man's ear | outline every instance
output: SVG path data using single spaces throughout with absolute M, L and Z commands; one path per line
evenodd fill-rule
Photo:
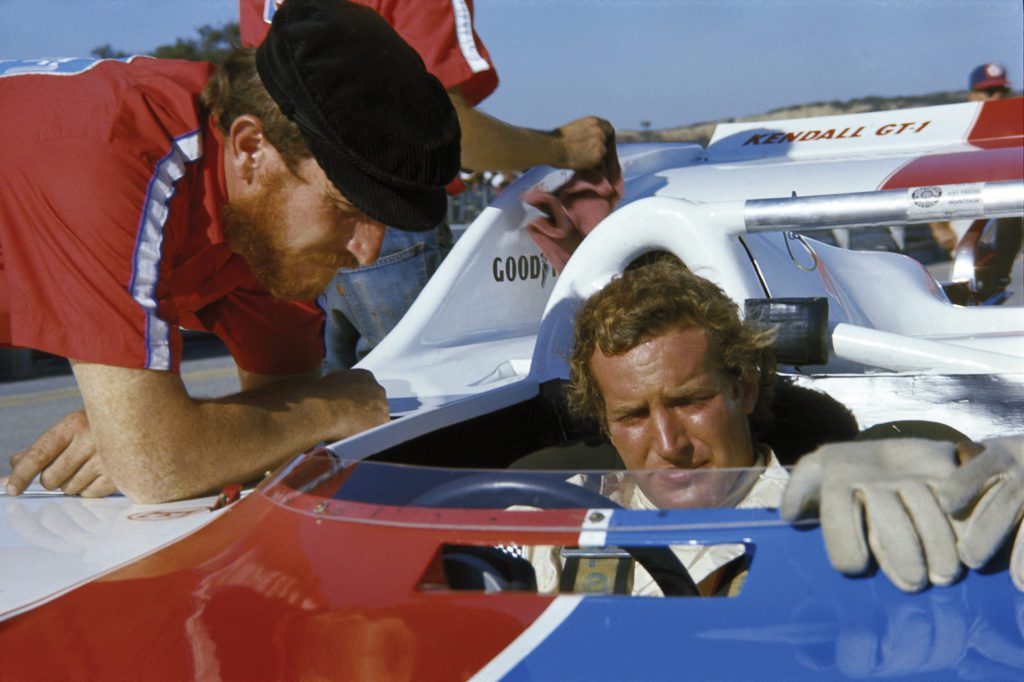
M 757 374 L 748 378 L 741 378 L 738 383 L 739 394 L 746 414 L 748 415 L 752 414 L 757 404 L 759 393 L 759 386 Z
M 269 145 L 263 133 L 262 121 L 258 117 L 248 114 L 244 114 L 237 117 L 231 124 L 226 142 L 227 148 L 227 162 L 238 179 L 247 185 L 253 182 L 259 168 L 266 160 L 266 149 Z

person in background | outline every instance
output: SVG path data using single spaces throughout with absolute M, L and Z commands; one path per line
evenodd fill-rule
M 999 63 L 989 62 L 975 68 L 968 77 L 967 101 L 989 101 L 1008 98 L 1012 92 L 1006 68 Z M 944 220 L 928 223 L 932 230 L 932 236 L 936 243 L 947 253 L 951 255 L 956 250 L 956 246 L 964 238 L 964 234 L 971 225 L 971 221 L 957 221 L 956 225 Z M 1016 248 L 1020 248 L 1020 240 L 1018 239 Z M 1011 245 L 1007 245 L 1002 250 L 1006 251 Z
M 69 357 L 86 408 L 57 423 L 25 451 L 14 454 L 6 491 L 17 495 L 39 474 L 43 487 L 94 497 L 120 490 L 137 502 L 159 502 L 216 492 L 229 483 L 251 481 L 319 441 L 340 439 L 388 421 L 385 393 L 367 371 L 343 371 L 322 376 L 322 314 L 310 303 L 343 265 L 372 264 L 377 258 L 386 224 L 413 232 L 433 228 L 446 214 L 445 188 L 459 168 L 459 126 L 448 93 L 386 22 L 366 7 L 336 0 L 292 0 L 277 16 L 259 50 L 237 50 L 217 72 L 207 63 L 147 59 L 22 62 L 0 68 L 0 142 L 6 171 L 0 176 L 0 341 Z M 224 340 L 238 366 L 242 392 L 211 401 L 190 397 L 179 375 L 182 346 L 180 327 L 211 331 Z
M 1010 84 L 1005 67 L 997 63 L 988 63 L 977 66 L 970 74 L 968 81 L 969 87 L 967 97 L 968 101 L 987 101 L 1007 98 L 1011 93 Z
M 461 127 L 461 167 L 474 171 L 496 171 L 509 175 L 540 164 L 579 170 L 599 166 L 613 143 L 614 131 L 608 122 L 592 116 L 577 119 L 550 131 L 533 130 L 494 118 L 475 108 L 498 86 L 498 77 L 488 51 L 473 27 L 473 0 L 356 0 L 378 12 L 420 55 L 429 71 L 445 86 Z M 441 221 L 433 230 L 414 234 L 388 228 L 378 261 L 374 266 L 340 269 L 319 300 L 325 314 L 326 368 L 331 371 L 351 366 L 368 353 L 397 324 L 452 247 L 450 226 Z M 253 46 L 260 44 L 273 16 L 285 0 L 239 0 L 242 45 Z M 457 182 L 449 190 L 459 191 Z

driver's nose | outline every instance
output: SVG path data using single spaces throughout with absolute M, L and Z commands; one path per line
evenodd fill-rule
M 663 460 L 679 468 L 688 468 L 692 466 L 692 450 L 685 426 L 674 414 L 671 410 L 657 410 L 652 411 L 650 423 L 652 431 L 651 438 L 651 445 L 653 453 Z
M 352 235 L 346 246 L 347 250 L 354 255 L 361 266 L 371 265 L 378 259 L 386 227 L 383 223 L 364 216 L 356 225 Z

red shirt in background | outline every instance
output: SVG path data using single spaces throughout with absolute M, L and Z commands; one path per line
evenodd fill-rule
M 498 78 L 486 49 L 474 30 L 472 0 L 354 0 L 360 4 L 370 7 L 383 17 L 395 30 L 422 58 L 428 71 L 436 77 L 447 90 L 459 86 L 462 95 L 469 106 L 475 106 L 494 91 L 498 84 Z M 274 13 L 281 0 L 239 0 L 239 20 L 242 46 L 257 47 L 266 36 Z

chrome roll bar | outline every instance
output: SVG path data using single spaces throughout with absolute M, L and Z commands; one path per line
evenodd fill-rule
M 1024 215 L 1024 179 L 997 182 L 937 185 L 878 191 L 801 197 L 746 200 L 743 213 L 746 231 L 752 233 L 792 230 L 805 230 L 885 226 L 950 220 L 1011 217 Z

